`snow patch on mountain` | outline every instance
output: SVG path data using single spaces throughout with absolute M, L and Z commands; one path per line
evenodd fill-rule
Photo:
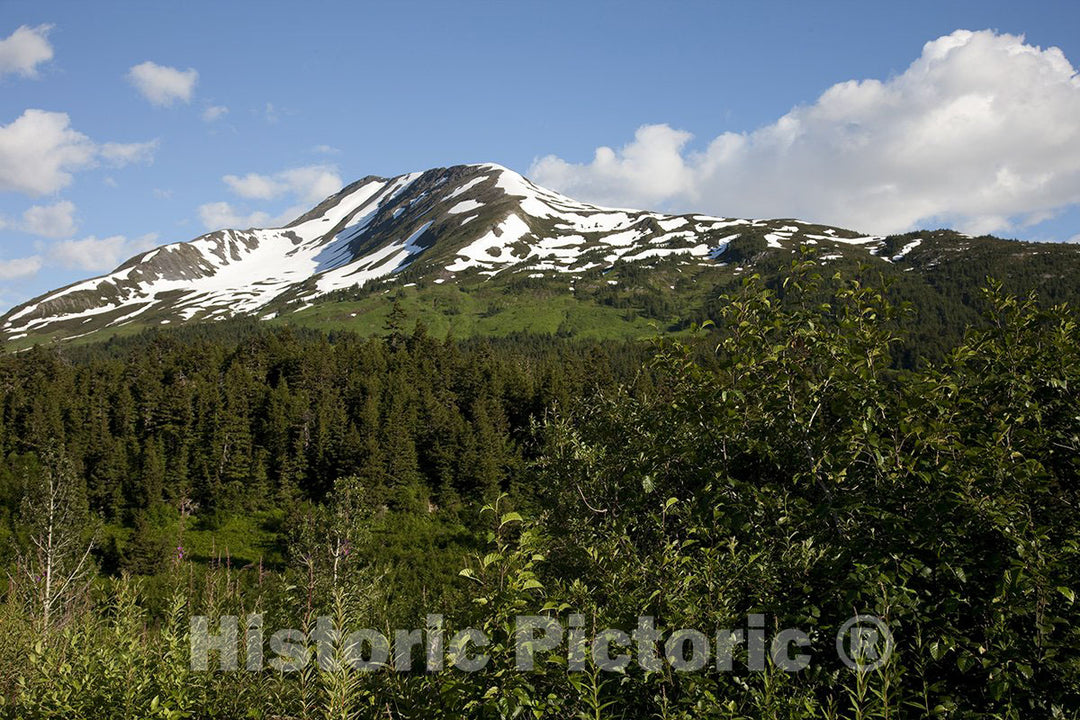
M 463 214 L 483 207 L 483 204 L 475 200 L 466 200 L 455 205 L 447 211 L 450 214 Z
M 514 255 L 510 247 L 532 231 L 529 226 L 515 214 L 511 214 L 493 230 L 460 250 L 454 263 L 447 266 L 446 270 L 453 272 L 461 272 L 471 268 L 480 268 L 483 274 L 493 275 L 508 267 L 519 263 L 526 258 Z

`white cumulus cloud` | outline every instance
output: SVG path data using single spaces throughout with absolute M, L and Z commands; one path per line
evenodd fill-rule
M 271 218 L 268 213 L 260 211 L 245 213 L 233 207 L 230 203 L 222 201 L 200 205 L 198 209 L 201 222 L 209 230 L 228 228 L 246 229 L 252 227 L 269 227 Z
M 970 233 L 1002 232 L 1038 222 L 1080 200 L 1080 79 L 1060 48 L 1036 48 L 1017 35 L 960 30 L 926 44 L 920 57 L 897 77 L 844 82 L 830 87 L 811 105 L 796 107 L 775 122 L 751 132 L 719 134 L 701 151 L 687 150 L 691 135 L 663 124 L 640 127 L 633 141 L 620 149 L 599 148 L 590 163 L 572 163 L 553 155 L 535 160 L 530 172 L 536 181 L 576 197 L 606 204 L 667 208 L 759 217 L 797 217 L 879 233 L 900 232 L 924 225 L 954 225 Z
M 225 106 L 210 106 L 205 109 L 202 114 L 202 118 L 204 121 L 209 123 L 214 122 L 229 113 L 229 108 Z
M 50 193 L 67 186 L 72 180 L 72 172 L 92 166 L 96 152 L 96 146 L 88 137 L 70 127 L 70 122 L 67 114 L 33 109 L 28 109 L 17 119 L 8 125 L 0 126 L 0 190 L 12 190 L 33 195 Z
M 140 163 L 147 164 L 151 163 L 159 144 L 158 140 L 146 141 L 148 142 L 126 143 L 107 142 L 100 146 L 100 156 L 109 164 L 116 167 L 120 167 L 129 164 Z
M 0 77 L 6 74 L 17 74 L 31 78 L 37 76 L 37 66 L 52 59 L 55 53 L 47 37 L 52 25 L 41 25 L 34 27 L 23 25 L 18 28 L 8 37 L 0 41 Z
M 27 108 L 20 117 L 7 125 L 0 125 L 0 191 L 13 191 L 35 196 L 56 192 L 70 184 L 75 172 L 95 166 L 101 158 L 113 166 L 120 166 L 133 162 L 149 162 L 157 145 L 156 141 L 144 143 L 106 143 L 100 146 L 84 134 L 72 128 L 68 114 Z
M 94 236 L 78 240 L 63 241 L 52 246 L 50 253 L 50 260 L 67 268 L 97 272 L 111 270 L 129 258 L 156 246 L 158 237 L 156 232 L 130 239 L 120 234 L 100 239 Z
M 236 195 L 249 199 L 273 199 L 282 195 L 288 190 L 288 186 L 283 182 L 266 175 L 250 173 L 242 177 L 231 175 L 225 175 L 222 179 Z
M 75 214 L 76 208 L 75 204 L 69 201 L 61 201 L 54 204 L 42 206 L 36 205 L 29 208 L 22 214 L 22 222 L 19 226 L 20 230 L 32 234 L 50 238 L 59 238 L 68 237 L 74 234 L 76 230 Z
M 205 204 L 198 208 L 200 219 L 207 229 L 260 227 L 278 227 L 294 219 L 317 203 L 340 190 L 344 183 L 334 168 L 321 164 L 288 169 L 274 174 L 249 173 L 243 176 L 225 175 L 222 179 L 234 194 L 244 199 L 270 201 L 288 198 L 292 204 L 284 211 L 274 214 L 262 210 L 250 212 L 236 208 L 231 203 L 223 201 Z
M 337 172 L 331 167 L 320 165 L 312 165 L 285 170 L 271 175 L 252 173 L 243 176 L 229 175 L 224 176 L 223 180 L 235 194 L 248 199 L 273 199 L 289 194 L 301 202 L 318 202 L 341 189 L 343 182 Z
M 150 60 L 131 67 L 127 75 L 128 79 L 143 96 L 152 104 L 158 106 L 170 106 L 179 101 L 186 103 L 191 101 L 198 78 L 198 72 L 192 68 L 184 70 L 156 64 Z
M 37 255 L 27 257 L 4 260 L 0 259 L 0 280 L 11 280 L 36 275 L 41 269 L 43 265 L 42 258 Z
M 277 178 L 284 182 L 292 194 L 299 202 L 308 203 L 316 203 L 337 192 L 342 188 L 344 183 L 336 171 L 326 166 L 315 165 L 289 169 L 277 174 Z
M 294 205 L 275 215 L 262 211 L 247 212 L 234 206 L 230 203 L 223 201 L 201 205 L 198 209 L 200 220 L 207 230 L 225 229 L 270 228 L 282 227 L 311 208 L 306 205 Z

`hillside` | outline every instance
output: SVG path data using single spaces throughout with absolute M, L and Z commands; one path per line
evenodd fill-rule
M 502 335 L 523 332 L 596 338 L 633 337 L 680 330 L 716 316 L 716 297 L 754 271 L 771 277 L 800 253 L 808 253 L 826 268 L 849 269 L 893 279 L 899 296 L 920 304 L 931 326 L 948 320 L 955 332 L 973 317 L 971 294 L 992 275 L 1019 292 L 1036 287 L 1050 300 L 1074 300 L 1080 269 L 1080 251 L 1074 246 L 1025 243 L 939 231 L 884 238 L 790 219 L 752 220 L 604 208 L 579 202 L 543 188 L 500 166 L 487 164 L 441 168 L 389 178 L 368 177 L 348 186 L 283 228 L 215 231 L 191 241 L 166 245 L 133 257 L 111 273 L 62 288 L 18 306 L 0 318 L 0 343 L 11 351 L 54 340 L 95 340 L 195 322 L 241 317 L 368 334 L 384 332 L 395 304 L 409 321 L 422 320 L 436 336 Z

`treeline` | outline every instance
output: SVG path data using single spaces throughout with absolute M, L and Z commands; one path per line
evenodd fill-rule
M 1004 292 L 1023 297 L 1034 291 L 1041 305 L 1048 307 L 1063 303 L 1080 307 L 1080 257 L 1074 247 L 1051 243 L 1025 243 L 984 236 L 972 239 L 947 230 L 917 232 L 887 237 L 877 256 L 889 258 L 917 239 L 921 244 L 901 261 L 888 263 L 862 256 L 863 249 L 823 262 L 821 270 L 880 289 L 893 306 L 904 310 L 888 320 L 896 336 L 890 358 L 896 367 L 910 369 L 944 361 L 949 352 L 961 343 L 968 329 L 985 326 L 988 320 L 984 292 L 989 277 L 994 279 Z M 763 238 L 748 236 L 734 242 L 728 262 L 748 262 L 780 301 L 787 299 L 790 258 L 786 254 L 767 250 Z M 723 323 L 728 296 L 738 291 L 741 280 L 735 275 L 715 284 L 700 306 L 682 310 L 687 321 Z M 809 293 L 800 293 L 795 302 L 825 305 L 832 303 L 835 284 L 826 282 Z M 801 256 L 810 259 L 822 254 L 817 248 L 801 248 Z

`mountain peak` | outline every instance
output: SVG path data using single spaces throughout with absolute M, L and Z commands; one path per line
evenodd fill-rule
M 680 255 L 690 262 L 713 262 L 742 230 L 766 231 L 771 244 L 803 234 L 808 242 L 815 242 L 808 227 L 795 221 L 771 222 L 729 219 L 696 214 L 676 215 L 595 206 L 538 186 L 516 172 L 493 162 L 432 169 L 388 178 L 369 176 L 350 184 L 282 228 L 217 230 L 186 242 L 165 245 L 133 257 L 108 274 L 53 291 L 13 309 L 0 320 L 0 340 L 11 341 L 29 337 L 72 338 L 133 323 L 165 325 L 246 314 L 268 317 L 286 307 L 304 306 L 333 291 L 355 287 L 413 268 L 438 283 L 456 280 L 459 275 L 493 276 L 502 273 L 580 273 L 594 268 Z M 830 228 L 822 239 L 867 242 L 873 239 Z

